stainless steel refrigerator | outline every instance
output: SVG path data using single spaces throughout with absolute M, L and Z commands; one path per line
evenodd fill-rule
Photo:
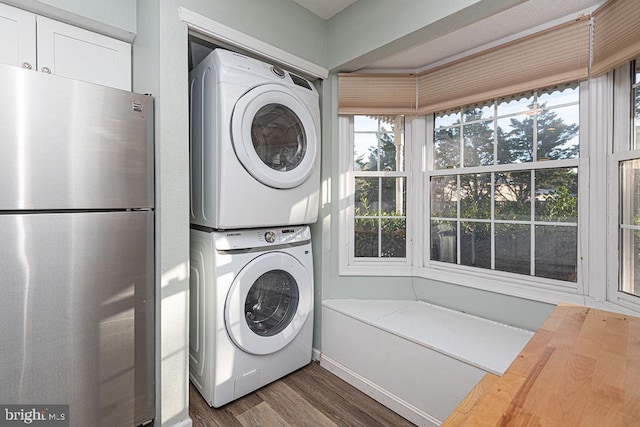
M 154 221 L 153 105 L 151 97 L 0 64 L 0 405 L 68 405 L 70 426 L 134 426 L 149 422 L 155 414 L 154 372 Z

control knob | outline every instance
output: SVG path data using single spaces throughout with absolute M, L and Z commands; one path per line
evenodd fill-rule
M 266 242 L 270 243 L 274 243 L 276 239 L 276 236 L 274 232 L 272 231 L 267 231 L 264 236 Z
M 275 66 L 273 66 L 272 65 L 271 70 L 276 76 L 280 78 L 284 78 L 285 77 L 285 73 L 283 69 L 279 67 Z

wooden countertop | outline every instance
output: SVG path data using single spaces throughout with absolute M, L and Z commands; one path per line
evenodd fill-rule
M 468 413 L 467 418 L 459 425 L 472 426 L 640 426 L 640 318 L 585 307 L 562 304 L 555 309 L 502 376 L 494 382 Z

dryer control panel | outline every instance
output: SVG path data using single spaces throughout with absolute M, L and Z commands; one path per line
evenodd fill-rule
M 311 238 L 310 230 L 308 226 L 289 226 L 287 227 L 282 227 L 258 229 L 231 230 L 215 232 L 216 249 L 220 251 L 228 250 L 249 249 L 290 244 L 297 244 L 309 242 Z

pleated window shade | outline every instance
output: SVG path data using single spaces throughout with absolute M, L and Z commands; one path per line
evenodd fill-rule
M 339 114 L 370 114 L 385 115 L 414 114 L 416 109 L 416 76 L 412 74 L 377 74 L 355 73 L 342 73 L 338 75 Z
M 606 72 L 640 55 L 640 2 L 636 0 L 610 0 L 592 13 L 594 21 L 592 75 L 596 76 Z
M 588 74 L 589 46 L 589 19 L 582 19 L 557 26 L 552 28 L 479 53 L 425 72 L 418 76 L 418 113 L 424 114 L 529 90 L 585 78 Z
M 339 74 L 339 114 L 425 114 L 520 92 L 588 77 L 589 45 L 589 18 L 578 19 L 481 52 L 421 73 L 416 77 L 409 75 L 395 75 L 352 73 Z

